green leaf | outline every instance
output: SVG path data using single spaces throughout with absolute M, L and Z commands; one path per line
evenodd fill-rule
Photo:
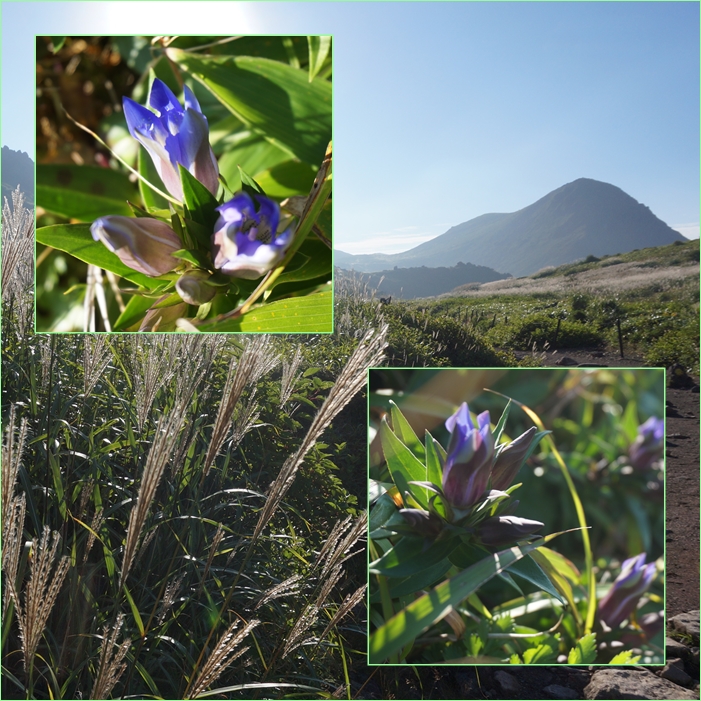
M 543 547 L 531 553 L 531 557 L 541 568 L 555 587 L 566 600 L 578 624 L 582 621 L 575 601 L 573 591 L 570 583 L 562 573 L 554 566 L 549 554 L 555 552 Z
M 514 563 L 508 570 L 511 575 L 516 575 L 534 584 L 542 590 L 548 593 L 565 605 L 565 601 L 548 577 L 538 564 L 534 560 L 531 555 Z
M 594 663 L 596 656 L 596 633 L 589 633 L 578 640 L 575 647 L 571 649 L 568 655 L 567 663 L 574 665 L 586 665 Z
M 241 189 L 252 197 L 257 194 L 267 196 L 264 190 L 255 179 L 246 173 L 239 164 L 238 169 L 241 185 Z
M 633 651 L 629 650 L 626 650 L 621 652 L 616 655 L 610 660 L 609 664 L 614 665 L 633 665 L 638 663 L 640 659 L 640 655 L 634 655 Z
M 113 326 L 113 331 L 123 331 L 127 329 L 143 319 L 146 313 L 151 307 L 155 300 L 152 298 L 141 295 L 133 295 L 127 304 L 125 308 L 116 321 Z
M 512 405 L 512 401 L 510 398 L 499 420 L 496 425 L 494 430 L 492 434 L 494 438 L 495 444 L 498 446 Z
M 416 499 L 423 509 L 428 509 L 428 493 L 423 487 L 408 484 L 413 481 L 426 482 L 426 468 L 393 432 L 384 417 L 380 427 L 380 435 L 383 452 L 391 475 L 403 498 L 407 491 Z
M 52 36 L 50 37 L 53 47 L 53 53 L 57 53 L 63 46 L 65 42 L 66 38 L 65 36 Z
M 450 559 L 444 558 L 435 564 L 428 566 L 412 575 L 404 579 L 390 581 L 389 591 L 392 598 L 398 598 L 406 596 L 422 590 L 436 583 L 452 566 Z
M 140 634 L 142 638 L 145 633 L 145 629 L 140 613 L 136 604 L 126 585 L 122 585 L 136 624 Z
M 427 474 L 427 481 L 437 485 L 442 485 L 442 468 L 439 453 L 439 447 L 442 451 L 442 447 L 435 440 L 427 430 L 425 436 L 425 450 Z
M 331 292 L 321 292 L 312 295 L 281 300 L 264 305 L 247 313 L 238 319 L 232 319 L 202 326 L 201 330 L 210 332 L 244 332 L 253 333 L 257 332 L 268 333 L 272 332 L 287 333 L 331 333 L 333 329 L 333 298 Z
M 523 653 L 523 660 L 525 664 L 543 664 L 549 662 L 555 662 L 555 651 L 552 646 L 546 643 L 542 643 L 536 647 L 527 649 Z
M 323 158 L 327 144 L 331 140 L 332 122 L 332 88 L 329 82 L 316 79 L 310 83 L 304 71 L 272 60 L 245 56 L 231 57 L 204 57 L 172 48 L 167 50 L 168 56 L 208 88 L 237 118 L 262 135 L 270 142 L 303 161 L 316 165 Z
M 36 238 L 37 242 L 66 252 L 87 263 L 95 265 L 127 279 L 144 288 L 151 289 L 163 283 L 162 279 L 149 277 L 130 268 L 122 263 L 120 259 L 100 242 L 93 241 L 89 224 L 75 224 L 73 225 L 57 225 L 39 228 L 36 232 Z
M 397 508 L 390 496 L 386 492 L 377 499 L 370 512 L 369 521 L 369 531 L 371 532 L 376 529 L 381 528 L 393 515 L 397 513 Z
M 378 664 L 398 652 L 424 631 L 442 619 L 471 594 L 477 591 L 482 585 L 536 548 L 561 534 L 557 532 L 530 544 L 522 546 L 515 546 L 509 549 L 492 554 L 443 582 L 396 614 L 382 626 L 371 634 L 369 644 L 369 664 Z
M 111 215 L 131 216 L 131 211 L 126 200 L 138 201 L 138 192 L 134 184 L 130 182 L 127 175 L 112 169 L 88 166 L 36 164 L 36 204 L 49 212 L 69 218 L 90 222 L 102 216 Z
M 320 71 L 329 53 L 331 46 L 331 36 L 326 35 L 322 36 L 307 36 L 309 51 L 309 82 L 311 82 Z
M 181 249 L 170 254 L 176 258 L 188 261 L 197 267 L 204 269 L 209 269 L 212 265 L 211 260 L 208 259 L 207 255 L 198 250 L 192 249 Z
M 332 268 L 332 251 L 316 238 L 307 238 L 297 253 L 290 261 L 285 270 L 277 279 L 274 287 L 285 283 L 309 280 L 326 276 L 330 279 Z
M 460 543 L 459 539 L 440 540 L 436 541 L 426 548 L 424 539 L 416 536 L 407 536 L 400 539 L 396 545 L 378 560 L 369 565 L 369 573 L 397 578 L 409 577 L 448 558 L 450 554 Z
M 288 160 L 256 174 L 256 181 L 269 197 L 281 200 L 291 196 L 308 194 L 314 181 L 316 168 L 310 164 L 294 160 Z
M 425 461 L 425 451 L 424 447 L 411 426 L 395 403 L 390 400 L 392 424 L 395 433 L 420 461 Z
M 209 238 L 213 232 L 215 224 L 219 218 L 219 214 L 215 209 L 219 204 L 215 196 L 186 169 L 182 165 L 178 164 L 183 190 L 184 203 L 189 211 L 189 217 L 196 223 L 201 225 L 207 232 L 207 240 L 199 241 L 205 248 L 209 248 L 210 242 Z

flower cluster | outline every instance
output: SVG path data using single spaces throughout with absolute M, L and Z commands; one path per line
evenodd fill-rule
M 642 595 L 649 587 L 656 573 L 656 566 L 654 562 L 645 565 L 646 553 L 642 553 L 623 562 L 620 573 L 613 583 L 607 594 L 598 603 L 598 617 L 611 629 L 616 628 L 634 612 Z
M 450 434 L 446 457 L 442 464 L 442 487 L 428 483 L 420 483 L 443 499 L 447 512 L 446 521 L 459 525 L 470 524 L 470 530 L 482 544 L 498 547 L 527 538 L 543 527 L 543 523 L 506 514 L 503 507 L 497 512 L 478 508 L 485 500 L 498 501 L 506 507 L 509 497 L 503 490 L 507 489 L 543 434 L 538 437 L 536 428 L 532 427 L 512 441 L 496 446 L 492 432 L 489 411 L 477 415 L 477 425 L 473 424 L 467 403 L 463 403 L 455 413 L 446 420 L 445 425 Z M 427 512 L 420 509 L 402 509 L 400 513 L 415 532 L 429 538 L 435 538 L 443 528 L 443 520 L 435 511 Z M 510 506 L 512 511 L 519 502 L 514 502 Z
M 215 197 L 219 188 L 219 174 L 217 162 L 209 142 L 209 126 L 196 98 L 188 87 L 184 86 L 184 105 L 180 104 L 173 92 L 160 79 L 154 79 L 148 98 L 149 109 L 126 97 L 123 101 L 124 112 L 130 134 L 147 150 L 168 192 L 181 203 L 184 198 L 179 166 L 187 170 Z M 267 273 L 282 260 L 292 241 L 292 227 L 279 232 L 280 211 L 277 203 L 262 195 L 255 195 L 255 199 L 242 191 L 216 208 L 219 218 L 213 228 L 210 250 L 206 252 L 212 259 L 211 271 L 239 278 L 256 279 Z M 103 216 L 90 225 L 93 239 L 101 242 L 130 268 L 151 277 L 164 275 L 185 264 L 173 254 L 187 247 L 174 229 L 163 221 L 146 217 Z M 202 270 L 192 270 L 177 278 L 176 291 L 187 304 L 201 304 L 211 299 L 216 291 L 206 283 L 209 274 Z

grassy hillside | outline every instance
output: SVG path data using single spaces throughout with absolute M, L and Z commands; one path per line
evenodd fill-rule
M 514 351 L 534 351 L 519 364 L 538 364 L 538 354 L 545 350 L 585 348 L 618 351 L 618 322 L 620 326 L 626 357 L 635 357 L 648 366 L 668 366 L 678 361 L 694 372 L 698 371 L 699 337 L 699 241 L 656 247 L 544 270 L 528 278 L 468 285 L 436 298 L 379 304 L 370 288 L 348 284 L 340 290 L 336 319 L 341 329 L 351 329 L 363 317 L 384 318 L 390 322 L 390 362 L 394 365 L 473 366 L 514 364 Z

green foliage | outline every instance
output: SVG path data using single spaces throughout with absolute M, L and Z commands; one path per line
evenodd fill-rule
M 126 696 L 180 698 L 235 616 L 262 621 L 240 646 L 251 648 L 237 663 L 223 666 L 218 680 L 206 687 L 235 688 L 323 697 L 346 681 L 347 667 L 363 657 L 364 621 L 359 607 L 326 629 L 345 597 L 360 590 L 366 574 L 361 556 L 335 569 L 341 559 L 359 551 L 354 545 L 363 528 L 339 550 L 335 565 L 322 574 L 328 555 L 318 555 L 335 528 L 332 544 L 347 536 L 364 497 L 365 400 L 359 396 L 308 449 L 294 483 L 256 540 L 252 538 L 269 486 L 304 440 L 316 414 L 335 383 L 337 374 L 311 365 L 316 337 L 272 338 L 259 362 L 279 354 L 288 362 L 300 350 L 300 365 L 287 381 L 280 370 L 270 370 L 245 387 L 228 425 L 228 436 L 209 468 L 206 459 L 230 364 L 241 356 L 241 341 L 231 337 L 46 336 L 21 334 L 14 311 L 3 305 L 2 411 L 4 427 L 14 406 L 16 428 L 26 420 L 27 432 L 17 479 L 9 488 L 27 499 L 26 519 L 20 526 L 20 556 L 14 584 L 24 601 L 28 568 L 23 543 L 40 535 L 44 526 L 63 534 L 58 554 L 71 557 L 68 573 L 51 610 L 32 670 L 24 670 L 16 614 L 12 603 L 5 617 L 2 664 L 7 693 L 38 698 L 88 698 L 96 678 L 105 626 L 111 630 L 119 613 L 125 616 L 116 644 L 126 643 L 126 668 L 105 698 Z M 158 433 L 181 401 L 187 415 L 166 454 L 171 455 L 147 513 L 131 570 L 119 589 L 131 519 Z M 316 602 L 320 612 L 301 629 L 305 612 Z M 281 386 L 289 381 L 289 394 L 281 407 Z M 302 630 L 298 645 L 289 643 L 295 630 Z
M 331 37 L 310 37 L 308 43 L 289 37 L 217 37 L 201 45 L 202 37 L 120 37 L 113 40 L 68 38 L 64 47 L 48 57 L 43 40 L 38 40 L 38 60 L 48 68 L 82 57 L 75 80 L 96 83 L 103 59 L 95 60 L 91 49 L 101 45 L 103 56 L 112 58 L 110 80 L 120 94 L 146 104 L 148 87 L 156 77 L 180 96 L 184 81 L 195 93 L 209 124 L 211 145 L 217 158 L 222 183 L 217 198 L 181 165 L 182 203 L 168 195 L 153 163 L 129 134 L 124 119 L 111 114 L 94 130 L 105 134 L 113 158 L 108 167 L 40 163 L 37 170 L 38 240 L 47 247 L 46 271 L 38 271 L 39 330 L 152 330 L 165 295 L 169 309 L 155 329 L 219 332 L 331 332 L 333 308 L 332 279 L 331 155 L 332 61 Z M 257 281 L 230 276 L 214 269 L 212 237 L 220 213 L 214 210 L 239 190 L 262 192 L 279 201 L 292 197 L 283 211 L 278 234 L 292 226 L 295 236 L 286 251 L 261 269 Z M 99 217 L 115 216 L 149 217 L 168 223 L 182 240 L 181 263 L 174 271 L 154 278 L 135 272 L 101 242 L 93 240 L 88 225 Z M 79 161 L 96 148 L 95 138 L 76 128 L 77 134 L 60 146 Z M 109 95 L 96 91 L 79 113 L 105 114 L 115 99 L 114 89 Z M 89 272 L 78 260 L 116 275 L 107 286 L 98 276 L 97 285 L 85 280 Z M 175 284 L 190 272 L 204 291 L 194 297 Z M 48 110 L 46 94 L 38 93 L 42 114 Z M 136 187 L 129 172 L 135 168 L 143 178 Z M 72 293 L 58 303 L 55 291 Z M 60 89 L 55 100 L 70 100 Z M 70 256 L 49 254 L 54 249 Z

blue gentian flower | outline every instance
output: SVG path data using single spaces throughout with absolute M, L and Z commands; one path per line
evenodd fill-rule
M 442 482 L 443 492 L 448 502 L 455 508 L 466 509 L 480 500 L 486 491 L 489 480 L 494 452 L 494 440 L 491 433 L 489 411 L 477 415 L 478 429 L 472 424 L 467 404 L 463 403 L 457 411 L 445 421 L 445 426 L 451 433 L 445 464 L 443 468 Z
M 608 627 L 612 629 L 617 627 L 636 610 L 638 602 L 642 594 L 647 590 L 655 575 L 656 567 L 654 562 L 645 565 L 646 553 L 642 553 L 623 562 L 620 573 L 607 593 L 600 601 L 598 607 L 598 613 L 600 620 L 604 621 Z
M 283 257 L 293 238 L 293 230 L 290 228 L 280 233 L 276 232 L 280 221 L 280 214 L 278 204 L 263 195 L 255 195 L 258 206 L 257 212 L 252 198 L 244 191 L 215 209 L 221 213 L 215 225 L 215 232 L 212 236 L 212 249 L 214 266 L 223 273 L 240 278 L 251 279 L 259 278 L 273 268 Z
M 218 166 L 213 152 L 209 144 L 209 134 L 208 123 L 196 98 L 188 86 L 184 86 L 184 108 L 163 81 L 155 78 L 150 91 L 148 101 L 152 111 L 127 97 L 123 98 L 124 113 L 130 133 L 147 149 L 166 188 L 174 198 L 183 201 L 183 194 L 178 164 L 182 165 L 215 196 L 218 189 Z

